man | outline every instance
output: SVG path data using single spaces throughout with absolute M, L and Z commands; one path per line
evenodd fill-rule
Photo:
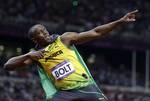
M 10 59 L 5 63 L 4 68 L 8 70 L 12 70 L 26 66 L 27 66 L 33 63 L 33 62 L 38 64 L 44 71 L 46 75 L 50 78 L 57 91 L 52 97 L 51 101 L 105 101 L 107 100 L 104 95 L 100 92 L 98 90 L 95 86 L 94 83 L 91 78 L 92 78 L 86 67 L 80 57 L 78 53 L 73 46 L 75 44 L 80 44 L 96 39 L 100 38 L 107 34 L 107 33 L 111 31 L 122 24 L 135 21 L 136 14 L 138 11 L 136 10 L 131 12 L 130 12 L 118 20 L 115 21 L 95 28 L 88 31 L 79 33 L 71 32 L 67 32 L 59 36 L 57 35 L 49 35 L 49 33 L 43 25 L 38 24 L 31 27 L 29 31 L 29 35 L 33 42 L 37 44 L 36 49 L 38 50 L 30 52 L 26 54 L 14 57 Z

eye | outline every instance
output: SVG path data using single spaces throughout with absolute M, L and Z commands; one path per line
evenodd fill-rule
M 48 34 L 44 32 L 43 35 L 47 35 Z

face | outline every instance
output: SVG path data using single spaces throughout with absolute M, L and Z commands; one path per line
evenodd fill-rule
M 31 39 L 32 39 L 33 42 L 38 44 L 41 45 L 47 45 L 48 44 L 50 40 L 50 36 L 48 32 L 45 27 L 41 25 L 37 25 L 36 27 L 35 25 L 35 30 L 33 35 Z

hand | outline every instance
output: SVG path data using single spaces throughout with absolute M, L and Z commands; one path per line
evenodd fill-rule
M 36 61 L 44 57 L 44 53 L 43 55 L 44 51 L 44 50 L 40 51 L 33 51 L 26 54 L 30 57 L 28 58 L 32 58 L 31 59 Z
M 136 21 L 136 16 L 138 12 L 138 10 L 134 10 L 134 11 L 128 13 L 119 20 L 122 22 L 132 22 Z

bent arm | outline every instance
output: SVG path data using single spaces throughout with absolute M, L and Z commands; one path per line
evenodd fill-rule
M 15 70 L 15 69 L 24 67 L 31 64 L 32 63 L 32 59 L 29 58 L 28 54 L 24 54 L 24 55 L 17 56 L 10 59 L 4 64 L 4 69 L 9 70 Z
M 44 51 L 42 50 L 40 51 L 32 51 L 26 54 L 14 57 L 8 60 L 4 65 L 4 69 L 8 70 L 12 70 L 22 67 L 24 67 L 33 63 L 33 61 L 37 61 L 45 56 L 43 54 Z

